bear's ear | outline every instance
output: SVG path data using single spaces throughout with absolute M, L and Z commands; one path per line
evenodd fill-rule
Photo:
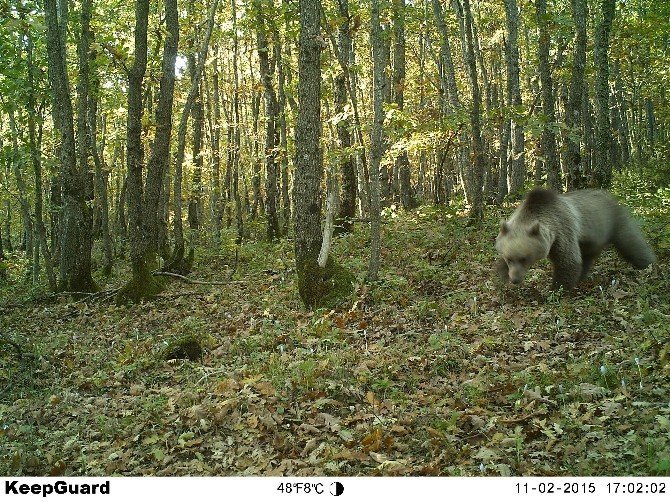
M 505 220 L 501 220 L 500 225 L 500 234 L 503 235 L 507 234 L 509 231 L 509 227 L 506 221 Z
M 537 221 L 529 228 L 528 233 L 531 236 L 539 236 L 540 232 L 540 223 Z

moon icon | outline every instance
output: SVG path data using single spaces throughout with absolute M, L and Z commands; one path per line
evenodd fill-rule
M 332 483 L 330 493 L 334 496 L 339 496 L 344 492 L 344 488 L 343 484 L 338 481 Z

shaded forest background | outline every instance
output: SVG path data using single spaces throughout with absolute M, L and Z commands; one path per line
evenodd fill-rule
M 0 4 L 0 392 L 0 467 L 10 474 L 432 474 L 668 474 L 670 467 L 669 353 L 667 273 L 670 160 L 669 131 L 670 5 L 664 2 L 603 0 L 297 1 L 126 2 L 49 0 L 9 2 Z M 610 189 L 636 212 L 659 257 L 659 267 L 636 273 L 608 254 L 574 295 L 547 292 L 547 273 L 540 268 L 521 289 L 505 290 L 492 279 L 493 242 L 499 220 L 535 184 L 562 191 L 590 187 Z

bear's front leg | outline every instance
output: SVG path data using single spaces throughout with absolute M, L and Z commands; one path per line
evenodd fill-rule
M 496 271 L 503 282 L 509 282 L 509 269 L 507 264 L 505 260 L 501 257 L 499 257 L 496 262 L 495 267 Z
M 576 286 L 580 279 L 582 271 L 582 265 L 581 261 L 572 259 L 568 257 L 563 257 L 553 261 L 553 280 L 552 289 L 557 290 L 561 287 L 565 290 L 571 290 Z

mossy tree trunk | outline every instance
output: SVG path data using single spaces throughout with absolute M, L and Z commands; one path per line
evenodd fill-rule
M 322 244 L 321 221 L 321 181 L 323 173 L 323 159 L 320 145 L 321 127 L 320 105 L 321 87 L 320 57 L 322 49 L 320 25 L 321 0 L 300 0 L 300 25 L 298 71 L 298 100 L 299 112 L 297 117 L 295 142 L 296 146 L 294 194 L 295 220 L 295 252 L 299 294 L 304 304 L 310 308 L 327 305 L 351 288 L 351 276 L 341 267 L 335 264 L 332 258 L 328 259 L 324 267 L 320 267 L 317 261 Z
M 47 48 L 53 98 L 54 123 L 59 124 L 62 195 L 62 208 L 60 226 L 61 235 L 60 244 L 60 289 L 67 291 L 89 292 L 97 289 L 91 277 L 91 225 L 90 211 L 86 199 L 87 189 L 85 165 L 78 165 L 76 156 L 77 150 L 75 139 L 73 111 L 66 63 L 64 34 L 67 28 L 61 25 L 67 18 L 59 17 L 57 10 L 56 0 L 45 0 L 45 18 L 47 26 Z M 91 3 L 87 1 L 82 4 L 82 33 L 79 41 L 80 51 L 80 78 L 84 81 L 88 79 L 88 53 L 91 41 L 91 34 L 88 25 L 90 19 Z M 80 134 L 87 135 L 86 128 L 80 128 Z M 85 123 L 86 118 L 84 106 L 84 116 L 79 118 Z M 83 93 L 87 90 L 80 86 L 79 93 Z M 80 152 L 80 159 L 83 159 L 84 152 Z M 84 97 L 80 94 L 79 99 L 84 101 Z M 81 106 L 78 113 L 82 114 Z
M 172 128 L 172 106 L 174 93 L 175 65 L 179 34 L 177 0 L 166 0 L 165 7 L 167 35 L 164 42 L 159 99 L 156 111 L 156 133 L 152 146 L 146 176 L 146 187 L 143 183 L 141 155 L 141 149 L 142 83 L 146 69 L 147 45 L 148 1 L 140 0 L 136 3 L 135 62 L 129 74 L 129 89 L 127 153 L 128 166 L 127 191 L 130 225 L 130 250 L 133 278 L 118 294 L 118 301 L 132 300 L 136 301 L 153 296 L 162 290 L 162 282 L 150 274 L 157 266 L 157 257 L 159 241 L 159 215 L 161 198 L 165 177 L 169 164 L 170 139 Z

